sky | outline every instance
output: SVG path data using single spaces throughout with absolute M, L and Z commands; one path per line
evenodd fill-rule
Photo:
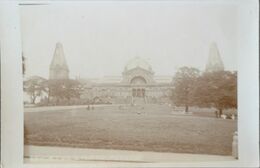
M 192 66 L 204 71 L 208 56 L 210 44 L 216 42 L 226 70 L 237 70 L 237 7 L 231 4 L 187 3 L 184 4 L 164 1 L 166 2 L 103 2 L 73 3 L 41 5 L 35 5 L 21 6 L 20 10 L 21 16 L 21 23 L 22 45 L 23 54 L 26 58 L 26 76 L 36 75 L 48 78 L 49 72 L 49 66 L 53 56 L 56 43 L 59 42 L 63 44 L 64 52 L 70 71 L 70 77 L 74 79 L 77 75 L 83 78 L 88 78 L 108 76 L 120 76 L 122 73 L 127 62 L 134 57 L 139 56 L 148 62 L 151 66 L 156 75 L 173 76 L 177 69 L 182 66 Z

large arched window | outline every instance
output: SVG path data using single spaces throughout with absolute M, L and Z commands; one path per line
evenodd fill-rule
M 145 79 L 143 77 L 139 76 L 132 78 L 130 82 L 130 83 L 135 85 L 146 84 L 147 83 Z

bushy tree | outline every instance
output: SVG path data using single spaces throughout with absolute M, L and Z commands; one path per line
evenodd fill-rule
M 34 76 L 28 79 L 29 80 L 24 81 L 24 90 L 30 97 L 32 105 L 33 104 L 35 104 L 36 98 L 42 96 L 43 93 L 47 92 L 47 89 L 45 85 L 44 84 L 46 80 L 46 79 L 43 78 L 38 76 Z
M 194 84 L 193 92 L 192 93 L 192 97 L 196 105 L 206 107 L 213 107 L 219 110 L 218 111 L 219 117 L 222 113 L 223 109 L 233 108 L 237 108 L 237 74 L 236 72 L 224 71 L 219 71 L 217 72 L 209 72 L 205 73 L 200 77 L 198 79 Z
M 174 85 L 173 94 L 173 101 L 175 105 L 180 106 L 184 106 L 185 108 L 185 112 L 188 112 L 189 108 L 189 106 L 193 104 L 192 94 L 193 86 L 200 74 L 199 70 L 195 68 L 189 67 L 181 67 L 176 73 L 173 79 L 173 87 Z
M 76 80 L 66 79 L 58 79 L 56 80 L 49 80 L 48 83 L 48 89 L 49 97 L 54 97 L 58 101 L 65 99 L 69 100 L 72 98 L 80 98 L 80 96 L 84 88 L 83 87 L 80 82 Z

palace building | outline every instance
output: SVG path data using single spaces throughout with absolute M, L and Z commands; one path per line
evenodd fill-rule
M 105 77 L 101 79 L 77 79 L 82 83 L 84 87 L 84 92 L 81 96 L 81 99 L 93 100 L 97 103 L 126 104 L 130 104 L 156 103 L 170 103 L 172 94 L 173 86 L 172 84 L 173 76 L 156 76 L 151 66 L 148 62 L 143 59 L 139 57 L 135 57 L 126 63 L 121 76 L 115 76 Z M 50 66 L 50 70 L 49 79 L 69 79 L 69 70 L 64 54 L 62 44 L 57 43 L 53 58 Z M 206 71 L 224 70 L 223 64 L 215 43 L 214 42 L 210 49 L 210 54 L 208 62 L 206 66 Z

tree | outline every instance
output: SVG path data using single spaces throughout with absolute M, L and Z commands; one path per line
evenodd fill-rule
M 48 92 L 49 97 L 55 97 L 58 102 L 61 100 L 65 99 L 69 100 L 72 98 L 80 98 L 80 96 L 84 88 L 83 87 L 80 82 L 76 80 L 66 79 L 53 79 L 48 81 Z
M 33 104 L 35 104 L 36 98 L 42 96 L 43 93 L 46 92 L 46 87 L 42 84 L 47 80 L 43 78 L 38 76 L 34 76 L 28 79 L 29 80 L 24 81 L 24 90 L 30 97 L 32 105 Z
M 216 72 L 211 72 L 205 73 L 200 77 L 199 77 L 197 81 L 194 85 L 193 96 L 194 102 L 199 106 L 209 107 L 213 107 L 217 109 L 218 111 L 218 116 L 222 116 L 223 109 L 233 108 L 237 108 L 237 74 L 236 72 L 224 71 L 220 71 Z
M 200 73 L 198 69 L 190 67 L 181 67 L 176 73 L 173 79 L 173 88 L 174 86 L 173 93 L 173 100 L 175 105 L 180 106 L 185 106 L 185 112 L 188 112 L 189 108 L 189 106 L 193 104 L 193 101 L 191 95 L 194 82 L 196 81 L 199 76 Z

